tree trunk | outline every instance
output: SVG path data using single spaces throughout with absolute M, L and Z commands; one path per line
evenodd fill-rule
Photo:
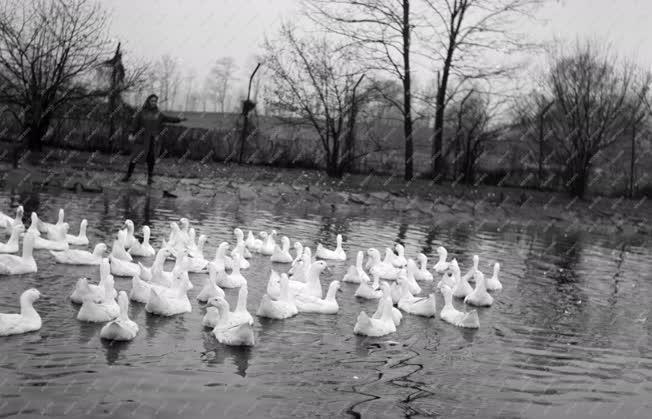
M 445 102 L 447 86 L 454 49 L 451 45 L 449 47 L 448 53 L 444 63 L 441 81 L 438 80 L 438 86 L 436 98 L 436 105 L 433 150 L 432 162 L 433 162 L 432 173 L 434 181 L 441 181 L 444 177 L 444 162 L 442 153 L 443 149 L 443 136 L 444 124 Z M 438 78 L 439 80 L 439 71 Z
M 409 0 L 403 0 L 403 52 L 404 74 L 403 82 L 404 100 L 403 106 L 404 120 L 405 152 L 405 180 L 411 180 L 413 177 L 413 127 L 411 115 L 411 87 L 410 64 L 410 33 L 411 31 L 409 15 L 410 9 L 409 4 Z

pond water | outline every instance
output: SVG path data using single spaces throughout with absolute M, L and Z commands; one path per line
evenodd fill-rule
M 245 349 L 222 346 L 200 322 L 206 308 L 194 299 L 203 284 L 203 275 L 190 275 L 195 287 L 190 293 L 193 313 L 166 318 L 146 314 L 143 305 L 131 303 L 129 316 L 140 325 L 140 333 L 131 343 L 109 344 L 98 338 L 102 325 L 76 321 L 77 307 L 67 299 L 80 275 L 98 280 L 97 268 L 57 265 L 47 251 L 37 251 L 38 274 L 0 278 L 0 312 L 16 312 L 21 291 L 33 286 L 43 294 L 36 306 L 44 321 L 40 332 L 0 338 L 0 415 L 88 417 L 433 417 L 649 417 L 652 408 L 651 307 L 651 244 L 592 235 L 473 228 L 466 225 L 406 225 L 398 219 L 383 219 L 258 208 L 222 194 L 212 199 L 160 199 L 135 190 L 128 194 L 38 193 L 20 196 L 0 191 L 0 210 L 10 214 L 19 202 L 50 222 L 62 206 L 75 234 L 81 218 L 88 218 L 90 243 L 109 242 L 126 217 L 134 221 L 138 229 L 145 223 L 152 227 L 153 244 L 168 235 L 168 222 L 186 216 L 199 232 L 209 236 L 205 256 L 212 258 L 218 242 L 232 239 L 232 229 L 238 226 L 256 231 L 273 229 L 314 248 L 318 241 L 334 247 L 336 233 L 343 234 L 349 262 L 329 262 L 332 272 L 321 276 L 324 291 L 332 279 L 340 279 L 358 249 L 387 247 L 399 240 L 411 257 L 421 250 L 433 261 L 436 246 L 444 244 L 466 272 L 473 254 L 480 255 L 480 268 L 489 276 L 493 260 L 501 261 L 504 290 L 495 294 L 495 305 L 479 310 L 481 329 L 473 331 L 456 328 L 437 318 L 428 319 L 406 314 L 397 332 L 380 339 L 353 335 L 354 322 L 360 311 L 374 312 L 377 303 L 353 298 L 356 285 L 342 283 L 339 315 L 300 315 L 284 321 L 255 320 L 256 347 Z M 248 311 L 254 314 L 265 288 L 271 265 L 268 258 L 254 255 L 251 268 L 243 272 L 249 283 Z M 116 278 L 116 289 L 130 290 L 130 278 Z M 238 290 L 227 290 L 227 299 L 234 306 Z M 437 294 L 438 311 L 443 305 L 441 294 Z M 427 294 L 433 285 L 423 285 Z

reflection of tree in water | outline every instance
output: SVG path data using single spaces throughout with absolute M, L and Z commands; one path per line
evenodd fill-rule
M 425 237 L 425 243 L 422 248 L 422 252 L 426 255 L 431 255 L 433 252 L 433 246 L 435 241 L 440 233 L 438 226 L 432 225 L 428 230 Z
M 401 244 L 401 245 L 405 246 L 405 241 L 407 232 L 409 228 L 408 224 L 404 222 L 403 222 L 399 224 L 399 226 L 395 243 Z
M 542 236 L 533 237 L 524 261 L 525 269 L 522 279 L 517 283 L 516 298 L 513 302 L 515 321 L 527 328 L 527 332 L 520 335 L 527 341 L 520 344 L 530 348 L 552 353 L 577 351 L 574 346 L 587 331 L 588 315 L 588 297 L 581 287 L 583 279 L 576 271 L 582 252 L 582 238 L 580 234 L 567 234 L 566 237 L 546 231 Z M 566 364 L 570 361 L 556 356 L 533 356 L 525 353 L 511 352 L 515 362 L 538 366 L 542 369 Z M 507 341 L 510 346 L 514 345 L 514 341 Z
M 320 243 L 328 248 L 335 247 L 337 234 L 341 234 L 343 237 L 343 241 L 347 241 L 347 235 L 350 230 L 350 219 L 346 217 L 337 217 L 329 215 L 322 215 L 320 226 L 316 236 L 315 244 Z
M 231 358 L 236 368 L 235 374 L 245 377 L 249 364 L 252 355 L 252 351 L 250 347 L 237 347 L 220 344 L 214 336 L 210 328 L 206 328 L 202 333 L 202 338 L 204 350 L 201 354 L 201 360 L 207 365 L 219 365 L 224 364 L 227 359 Z
M 40 200 L 40 194 L 35 190 L 29 191 L 25 190 L 21 190 L 18 195 L 18 199 L 16 203 L 14 200 L 14 194 L 12 190 L 12 194 L 11 205 L 13 209 L 14 206 L 22 205 L 24 210 L 23 222 L 29 224 L 30 217 L 32 212 L 38 212 L 41 201 Z

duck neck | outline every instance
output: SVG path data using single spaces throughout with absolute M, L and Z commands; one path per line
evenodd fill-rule
M 33 239 L 31 240 L 24 240 L 23 243 L 22 254 L 22 258 L 26 260 L 33 260 L 33 244 L 34 240 Z
M 143 240 L 142 245 L 149 245 L 150 237 L 150 233 L 149 229 L 145 229 L 143 233 Z
M 81 239 L 86 238 L 86 231 L 87 225 L 86 223 L 82 221 L 82 222 L 80 225 L 80 230 L 78 236 Z
M 128 298 L 120 298 L 119 296 L 118 300 L 119 308 L 120 308 L 120 312 L 119 316 L 120 320 L 126 321 L 129 320 L 128 313 Z
M 21 316 L 24 317 L 32 318 L 34 317 L 38 317 L 38 314 L 34 308 L 32 303 L 29 299 L 25 298 L 21 298 Z
M 337 289 L 335 286 L 331 285 L 329 288 L 325 298 L 325 301 L 334 302 L 336 301 L 336 295 Z
M 101 257 L 103 253 L 101 245 L 97 245 L 94 249 L 93 254 L 94 257 Z
M 482 275 L 479 275 L 476 280 L 476 286 L 475 290 L 479 291 L 480 292 L 486 292 L 486 288 L 485 279 Z
M 245 287 L 241 287 L 239 291 L 238 296 L 237 304 L 235 310 L 235 311 L 239 312 L 243 312 L 246 311 L 247 297 L 248 292 Z
M 11 233 L 10 237 L 7 243 L 7 245 L 17 245 L 19 242 L 19 234 L 20 234 L 18 230 L 14 228 Z
M 391 299 L 383 298 L 382 301 L 383 306 L 382 315 L 381 319 L 386 322 L 391 321 L 393 322 L 392 313 L 392 309 L 393 305 L 391 301 Z
M 444 298 L 444 302 L 446 307 L 451 307 L 453 306 L 452 301 L 452 291 L 448 291 L 450 292 L 446 292 L 442 293 Z

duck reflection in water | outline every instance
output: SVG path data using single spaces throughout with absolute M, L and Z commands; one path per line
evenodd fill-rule
M 204 328 L 202 335 L 204 350 L 201 354 L 201 360 L 208 366 L 224 364 L 227 359 L 231 359 L 236 368 L 235 373 L 243 378 L 246 377 L 246 372 L 249 366 L 249 362 L 253 353 L 252 348 L 247 346 L 230 346 L 221 344 L 217 341 L 210 328 Z
M 119 359 L 121 352 L 127 349 L 132 342 L 130 341 L 117 341 L 101 339 L 102 344 L 105 351 L 105 355 L 106 361 L 108 365 L 113 365 Z

